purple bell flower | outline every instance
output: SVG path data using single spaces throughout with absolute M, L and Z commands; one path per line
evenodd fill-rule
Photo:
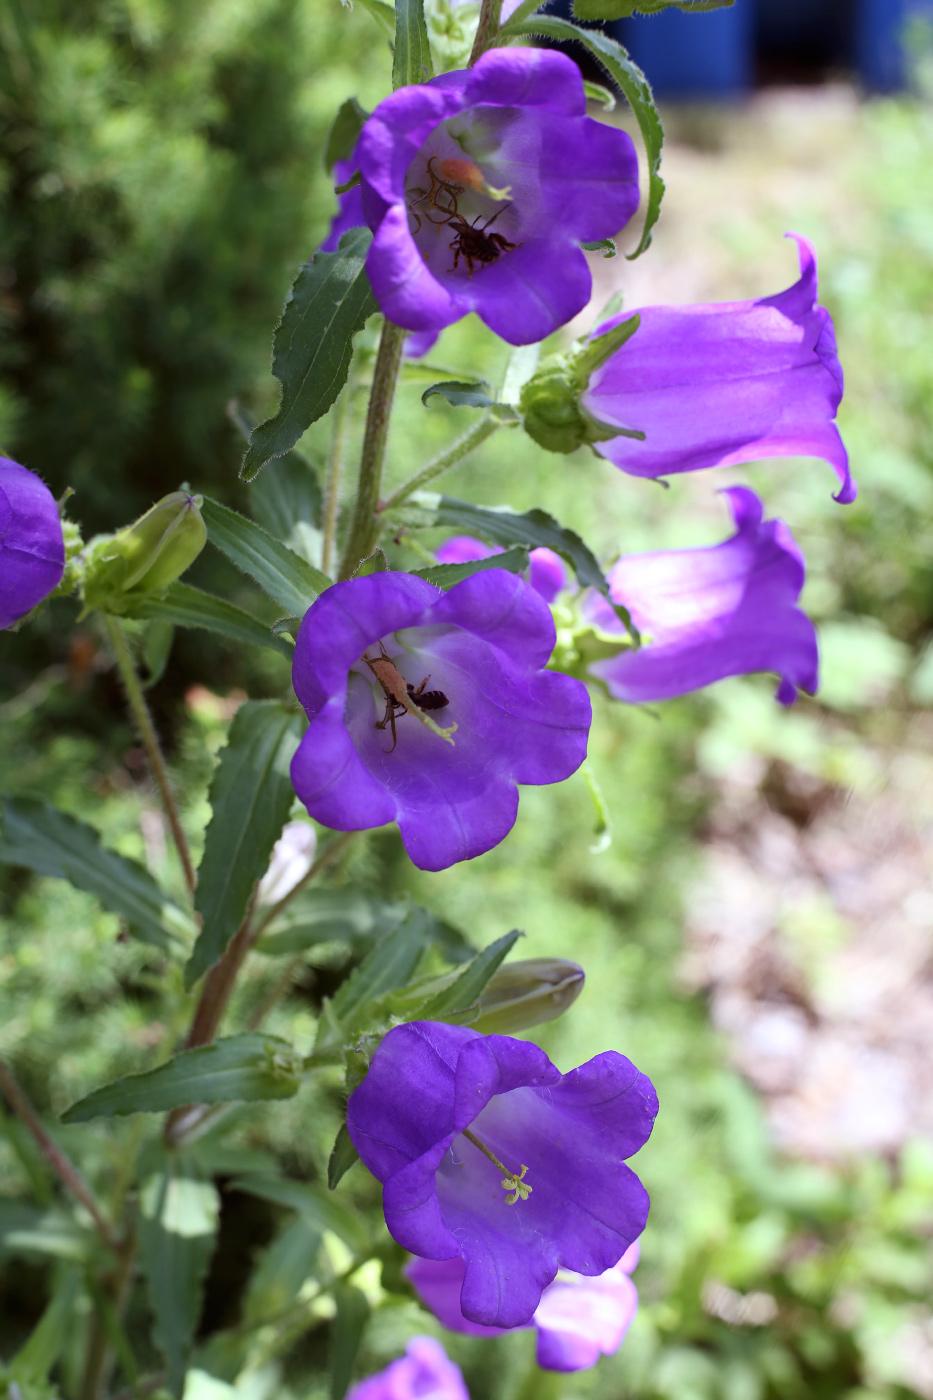
M 798 235 L 791 235 L 798 243 L 801 276 L 793 286 L 778 295 L 754 301 L 702 305 L 649 307 L 639 310 L 639 330 L 593 374 L 580 403 L 597 420 L 645 432 L 645 441 L 621 436 L 594 444 L 594 450 L 631 475 L 651 478 L 776 456 L 795 455 L 821 457 L 832 465 L 842 486 L 835 500 L 848 504 L 858 491 L 849 471 L 848 456 L 834 419 L 844 390 L 832 319 L 817 302 L 817 263 L 812 243 Z M 596 336 L 632 315 L 629 310 L 596 328 Z
M 349 1097 L 347 1119 L 349 1134 L 366 1167 L 384 1184 L 383 1205 L 388 1231 L 407 1250 L 429 1260 L 462 1259 L 465 1268 L 459 1310 L 469 1322 L 506 1328 L 528 1324 L 560 1267 L 594 1278 L 613 1268 L 645 1227 L 649 1203 L 646 1190 L 624 1160 L 644 1146 L 659 1108 L 651 1082 L 624 1056 L 608 1050 L 563 1076 L 537 1046 L 502 1035 L 482 1036 L 469 1028 L 433 1022 L 414 1022 L 392 1029 L 378 1047 L 365 1080 Z
M 406 1355 L 392 1363 L 382 1371 L 353 1386 L 348 1393 L 347 1400 L 470 1400 L 460 1369 L 449 1359 L 440 1343 L 430 1337 L 418 1336 L 411 1339 L 406 1348 Z
M 608 574 L 612 599 L 626 607 L 643 636 L 643 647 L 591 665 L 589 672 L 606 683 L 613 698 L 632 703 L 660 700 L 684 694 L 729 676 L 765 671 L 777 672 L 781 678 L 776 697 L 783 705 L 794 702 L 798 687 L 812 694 L 818 685 L 818 653 L 814 624 L 796 605 L 804 582 L 804 559 L 786 524 L 779 520 L 763 521 L 763 507 L 756 494 L 744 486 L 724 489 L 737 529 L 735 535 L 717 546 L 623 556 Z M 624 629 L 607 602 L 595 595 L 586 600 L 585 614 L 605 632 L 621 634 Z
M 556 552 L 546 547 L 538 547 L 529 552 L 529 584 L 550 604 L 567 583 L 566 570 L 562 560 Z M 488 545 L 474 537 L 464 535 L 451 537 L 435 553 L 440 564 L 464 563 L 484 559 L 503 552 L 501 547 Z
M 638 206 L 637 158 L 628 134 L 587 117 L 583 81 L 576 63 L 558 52 L 528 48 L 488 50 L 472 69 L 447 73 L 424 84 L 403 87 L 382 102 L 363 126 L 356 150 L 362 177 L 363 212 L 375 235 L 366 263 L 375 298 L 388 318 L 411 331 L 439 330 L 474 310 L 498 336 L 516 346 L 541 340 L 576 315 L 590 298 L 592 277 L 580 243 L 613 236 L 628 222 Z
M 603 1354 L 612 1356 L 619 1348 L 637 1312 L 638 1292 L 629 1275 L 638 1262 L 639 1246 L 637 1241 L 628 1248 L 619 1263 L 595 1278 L 563 1270 L 543 1291 L 540 1302 L 529 1324 L 537 1330 L 537 1364 L 544 1369 L 567 1372 L 592 1368 Z M 465 1269 L 462 1258 L 439 1261 L 413 1258 L 403 1270 L 423 1302 L 448 1329 L 472 1335 L 501 1336 L 508 1330 L 469 1322 L 460 1311 L 460 1296 Z
M 11 627 L 58 586 L 63 576 L 65 559 L 63 532 L 57 505 L 50 491 L 36 474 L 11 459 L 0 457 L 0 630 Z
M 490 568 L 444 591 L 411 574 L 384 572 L 335 584 L 319 597 L 304 617 L 295 647 L 292 683 L 311 723 L 292 761 L 291 776 L 297 793 L 314 819 L 335 830 L 360 830 L 396 821 L 409 856 L 421 870 L 439 870 L 492 849 L 509 833 L 517 815 L 519 783 L 539 785 L 562 781 L 576 771 L 585 757 L 592 708 L 584 685 L 569 677 L 545 669 L 556 640 L 551 612 L 532 587 L 508 571 Z M 453 732 L 446 739 L 418 720 L 421 713 Z

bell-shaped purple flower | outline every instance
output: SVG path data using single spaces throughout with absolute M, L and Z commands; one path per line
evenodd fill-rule
M 786 455 L 821 457 L 832 465 L 842 486 L 835 499 L 845 504 L 855 499 L 856 489 L 835 417 L 843 392 L 843 378 L 830 314 L 817 303 L 817 263 L 812 243 L 793 234 L 798 244 L 801 270 L 799 281 L 778 295 L 748 302 L 642 308 L 638 331 L 592 375 L 580 405 L 598 421 L 644 432 L 644 441 L 622 435 L 594 444 L 594 450 L 631 475 L 654 478 L 682 472 Z M 633 314 L 630 310 L 598 327 L 594 336 L 607 331 Z
M 546 547 L 538 547 L 530 551 L 529 558 L 528 582 L 549 605 L 567 584 L 567 572 L 561 557 L 554 551 Z M 463 535 L 451 537 L 436 550 L 437 560 L 444 565 L 476 561 L 502 553 L 500 546 L 491 546 L 474 537 Z
M 348 1393 L 347 1400 L 470 1400 L 460 1369 L 449 1359 L 440 1343 L 429 1337 L 419 1336 L 411 1339 L 406 1348 L 406 1355 L 392 1363 L 382 1371 L 353 1386 Z
M 36 474 L 11 459 L 0 457 L 0 630 L 12 626 L 58 586 L 64 573 L 65 553 L 62 527 L 57 505 L 50 491 Z
M 468 1028 L 431 1022 L 415 1022 L 392 1029 L 375 1052 L 367 1077 L 348 1099 L 347 1130 L 365 1165 L 382 1182 L 385 1219 L 392 1236 L 407 1250 L 429 1260 L 462 1259 L 465 1267 L 459 1309 L 470 1322 L 509 1328 L 528 1323 L 560 1267 L 594 1278 L 615 1266 L 645 1227 L 649 1201 L 644 1187 L 624 1161 L 638 1151 L 650 1134 L 659 1104 L 651 1083 L 630 1061 L 614 1051 L 605 1052 L 564 1076 L 535 1045 L 497 1034 L 485 1037 Z
M 439 330 L 474 310 L 507 343 L 524 344 L 541 340 L 576 315 L 589 300 L 592 278 L 580 243 L 613 236 L 628 222 L 638 205 L 637 161 L 631 139 L 622 131 L 589 118 L 578 65 L 561 53 L 527 47 L 488 50 L 472 69 L 445 74 L 425 84 L 403 87 L 384 100 L 365 123 L 357 146 L 364 214 L 375 235 L 366 261 L 373 292 L 387 318 L 414 331 Z
M 818 653 L 814 624 L 796 605 L 804 582 L 804 559 L 786 524 L 779 520 L 764 521 L 761 500 L 746 487 L 724 489 L 737 529 L 731 538 L 716 546 L 623 556 L 608 574 L 612 599 L 626 607 L 643 636 L 643 647 L 591 665 L 589 672 L 606 683 L 613 698 L 632 703 L 661 700 L 693 691 L 726 677 L 763 671 L 776 672 L 781 678 L 776 697 L 785 705 L 794 702 L 798 687 L 813 694 L 818 684 Z M 624 632 L 612 608 L 600 597 L 587 599 L 586 613 L 604 632 Z
M 337 830 L 367 829 L 396 820 L 410 858 L 420 869 L 439 870 L 488 851 L 509 833 L 518 811 L 517 784 L 547 784 L 568 778 L 584 760 L 592 708 L 584 685 L 569 677 L 545 669 L 556 640 L 551 612 L 533 588 L 506 570 L 489 569 L 462 581 L 446 593 L 418 576 L 386 571 L 335 584 L 306 613 L 296 643 L 293 671 L 294 689 L 311 722 L 291 765 L 294 789 L 316 821 Z M 439 736 L 436 725 L 453 732 Z M 423 714 L 435 727 L 418 722 Z
M 529 1324 L 537 1330 L 537 1364 L 544 1369 L 567 1372 L 587 1369 L 596 1364 L 601 1355 L 613 1355 L 619 1348 L 637 1312 L 638 1292 L 629 1275 L 638 1262 L 639 1246 L 637 1241 L 628 1248 L 619 1263 L 595 1278 L 562 1269 L 553 1282 L 546 1287 Z M 461 1257 L 442 1261 L 413 1258 L 403 1270 L 422 1300 L 446 1328 L 471 1335 L 498 1336 L 509 1330 L 470 1322 L 460 1311 L 460 1295 L 466 1268 Z

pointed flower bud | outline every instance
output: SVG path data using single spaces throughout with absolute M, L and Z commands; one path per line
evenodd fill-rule
M 482 1033 L 510 1034 L 546 1023 L 559 1017 L 573 1004 L 584 986 L 585 973 L 579 965 L 567 959 L 549 957 L 519 960 L 499 968 L 481 995 L 479 1016 L 471 1026 Z
M 101 537 L 91 543 L 85 577 L 84 594 L 87 605 L 120 615 L 132 613 L 137 602 L 164 590 L 187 570 L 203 549 L 208 534 L 200 513 L 202 498 L 180 489 L 164 497 L 132 525 L 112 536 Z

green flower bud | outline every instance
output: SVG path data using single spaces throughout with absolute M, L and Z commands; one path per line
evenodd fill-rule
M 582 989 L 585 975 L 580 965 L 565 959 L 549 957 L 520 960 L 499 967 L 480 997 L 478 1018 L 470 1023 L 471 1028 L 484 1033 L 510 1034 L 546 1023 L 559 1017 L 573 1004 Z
M 567 455 L 583 445 L 607 440 L 622 435 L 643 439 L 645 434 L 598 421 L 581 406 L 580 398 L 587 388 L 590 377 L 637 329 L 640 319 L 635 316 L 604 334 L 579 343 L 567 353 L 549 357 L 521 389 L 520 404 L 525 429 L 535 442 L 547 450 Z
M 166 495 L 132 525 L 114 535 L 97 537 L 88 547 L 84 583 L 85 605 L 120 615 L 132 614 L 139 602 L 163 591 L 190 567 L 206 543 L 207 532 L 199 510 L 204 498 L 182 490 Z

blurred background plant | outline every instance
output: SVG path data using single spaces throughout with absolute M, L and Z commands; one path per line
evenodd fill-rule
M 518 826 L 506 844 L 463 869 L 415 879 L 395 835 L 363 838 L 341 873 L 389 894 L 406 887 L 481 945 L 517 924 L 528 932 L 521 956 L 574 953 L 589 975 L 579 1005 L 534 1036 L 563 1069 L 611 1045 L 631 1056 L 657 1083 L 663 1113 L 638 1165 L 654 1202 L 637 1275 L 642 1309 L 619 1355 L 573 1377 L 529 1372 L 534 1341 L 524 1332 L 491 1345 L 445 1336 L 475 1398 L 746 1400 L 807 1396 L 868 1400 L 933 1397 L 933 906 L 929 843 L 933 825 L 933 352 L 933 185 L 927 180 L 933 113 L 927 93 L 864 102 L 843 84 L 762 93 L 740 106 L 670 108 L 666 210 L 650 254 L 634 265 L 594 258 L 598 308 L 618 286 L 629 304 L 768 296 L 793 280 L 789 227 L 813 237 L 849 383 L 840 419 L 862 492 L 854 507 L 835 507 L 825 466 L 788 460 L 674 483 L 665 493 L 585 454 L 550 458 L 516 435 L 487 445 L 444 483 L 451 494 L 551 509 L 603 554 L 716 540 L 724 531 L 718 486 L 747 478 L 794 531 L 810 566 L 803 604 L 820 623 L 824 681 L 818 700 L 779 712 L 768 681 L 734 681 L 649 714 L 598 701 L 591 763 L 612 815 L 613 841 L 601 854 L 584 781 L 524 794 Z M 352 13 L 311 0 L 58 0 L 10 0 L 0 17 L 0 291 L 0 446 L 60 489 L 72 485 L 88 524 L 113 530 L 184 481 L 240 506 L 255 492 L 235 480 L 241 445 L 226 406 L 235 397 L 256 418 L 275 404 L 268 337 L 297 264 L 321 241 L 334 205 L 321 154 L 335 106 L 352 93 L 368 108 L 382 95 L 386 68 L 381 32 L 361 2 Z M 341 1109 L 336 1079 L 277 1104 L 238 1110 L 226 1140 L 202 1139 L 201 1166 L 219 1188 L 219 1238 L 208 1276 L 187 1400 L 326 1396 L 327 1316 L 312 1300 L 319 1235 L 301 1212 L 242 1187 L 275 1160 L 295 1179 L 321 1181 Z M 56 1115 L 93 1086 L 143 1064 L 174 1036 L 152 950 L 121 938 L 118 919 L 61 882 L 0 867 L 0 1046 L 41 1108 Z M 5 791 L 42 793 L 100 828 L 107 843 L 162 873 L 166 838 L 100 637 L 58 600 L 36 627 L 3 641 L 0 746 Z M 45 1171 L 11 1118 L 0 1120 L 0 1356 L 14 1354 L 55 1292 L 61 1394 L 76 1395 L 89 1299 Z M 191 633 L 176 637 L 171 665 L 150 693 L 192 832 L 204 828 L 211 765 L 240 699 L 282 690 L 286 660 Z M 388 1242 L 364 1289 L 372 1310 L 356 1373 L 386 1364 L 415 1332 L 441 1333 L 407 1292 Z M 331 941 L 304 954 L 267 1028 L 307 1041 L 348 947 Z M 462 424 L 461 410 L 422 404 L 414 376 L 405 386 L 391 454 L 397 480 Z M 114 1190 L 137 1120 L 60 1130 L 87 1174 Z M 504 352 L 472 318 L 447 332 L 430 358 L 497 379 Z M 262 614 L 259 592 L 208 547 L 192 574 Z M 233 1015 L 243 1025 L 282 970 L 258 952 Z M 140 1291 L 125 1321 L 144 1370 L 158 1370 Z M 356 1166 L 340 1189 L 374 1222 L 379 1192 Z M 330 425 L 315 425 L 302 445 L 313 461 L 325 452 Z M 333 1228 L 323 1244 L 338 1272 L 351 1256 Z

